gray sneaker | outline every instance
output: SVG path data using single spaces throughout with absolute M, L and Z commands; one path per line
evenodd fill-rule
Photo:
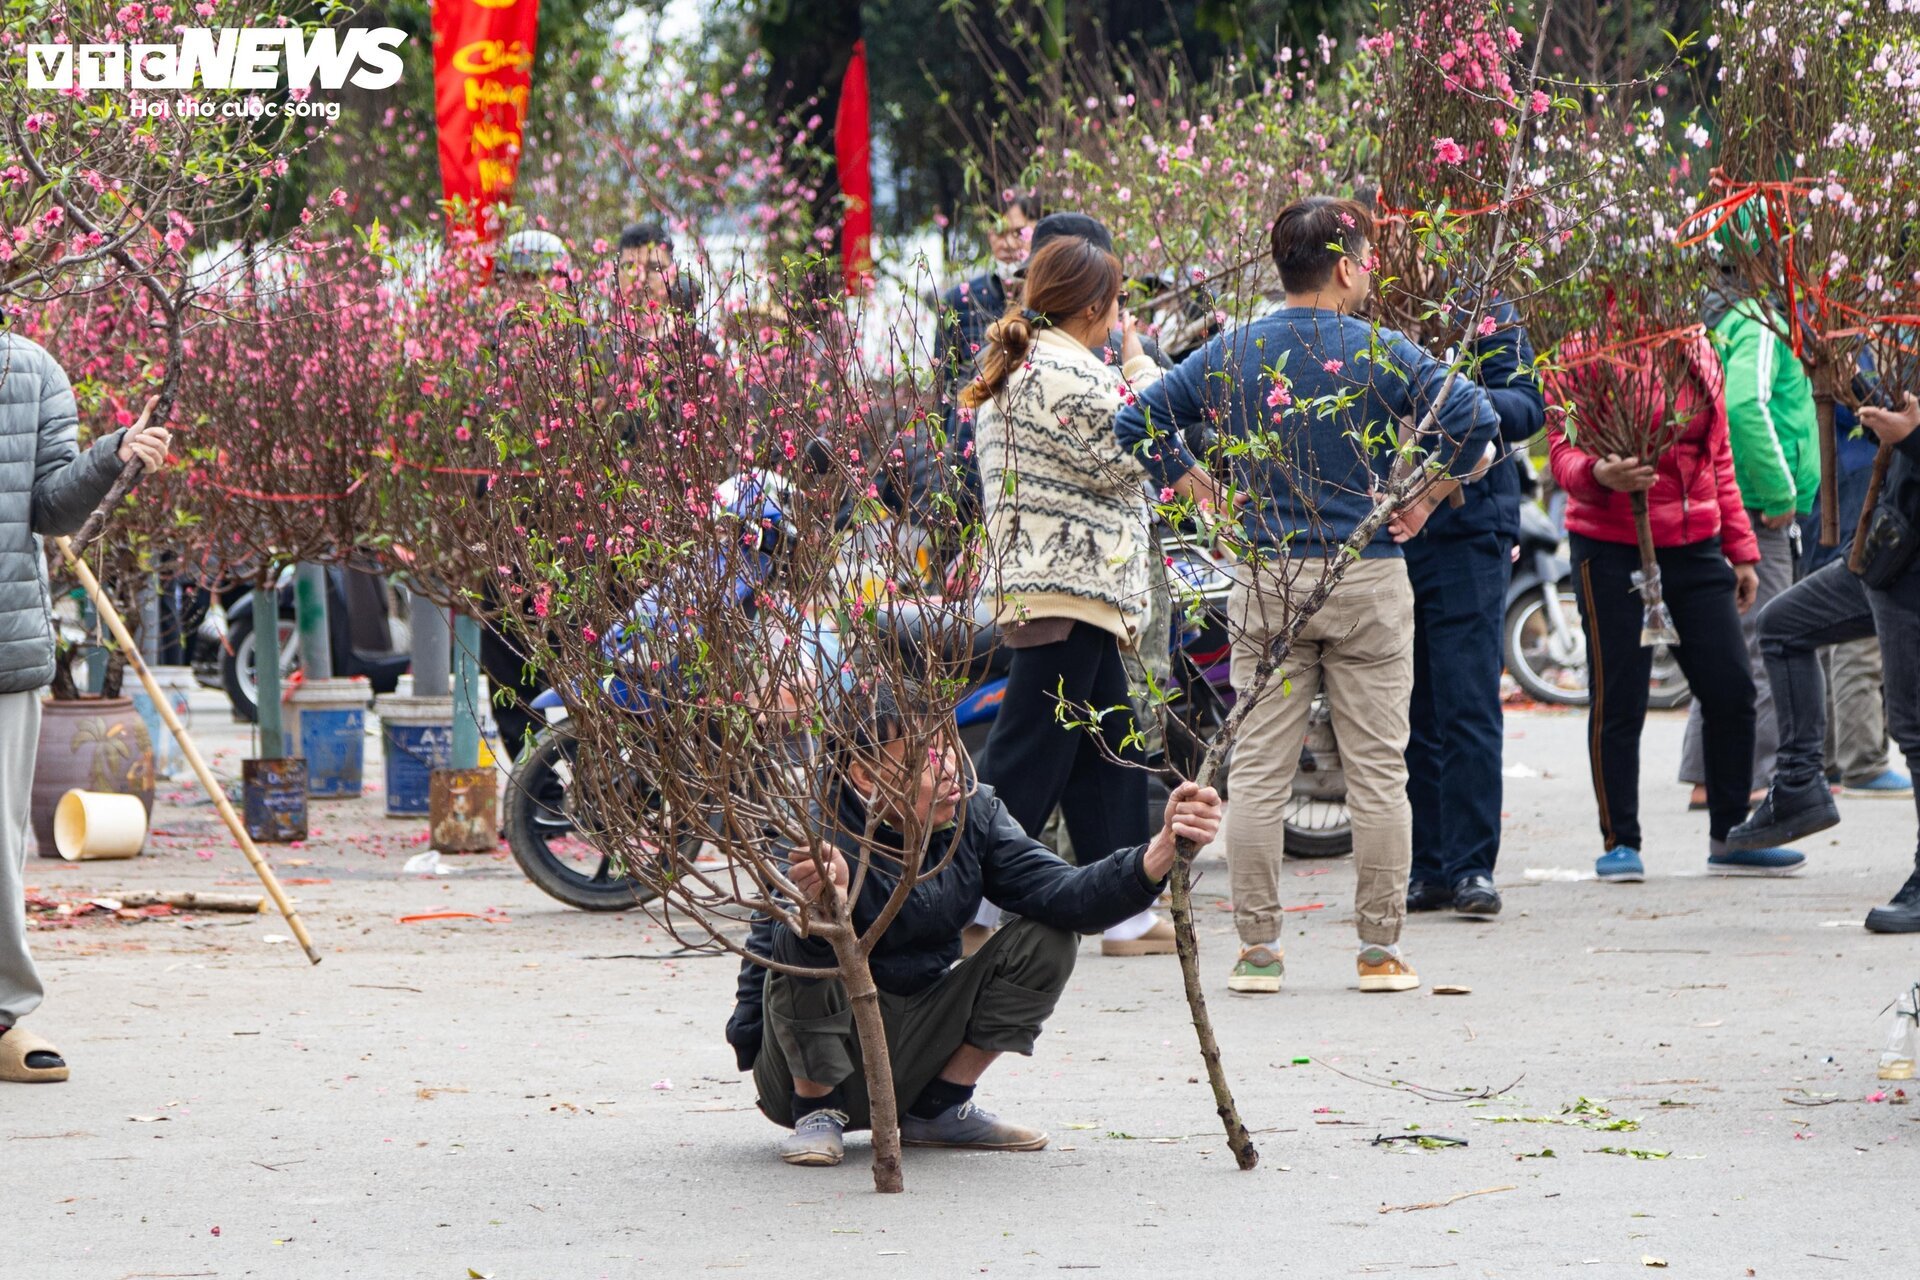
M 1050 1139 L 1046 1133 L 1004 1121 L 982 1110 L 971 1100 L 956 1105 L 931 1119 L 922 1119 L 903 1113 L 900 1123 L 902 1141 L 904 1146 L 1013 1151 L 1031 1151 L 1043 1149 Z
M 844 1156 L 843 1133 L 850 1119 L 846 1113 L 831 1109 L 820 1109 L 801 1116 L 796 1123 L 794 1132 L 780 1142 L 781 1159 L 791 1165 L 813 1167 L 828 1167 L 840 1165 Z

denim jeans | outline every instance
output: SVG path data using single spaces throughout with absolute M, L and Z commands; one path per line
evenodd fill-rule
M 1774 689 L 1780 741 L 1775 782 L 1785 789 L 1800 789 L 1824 781 L 1823 743 L 1827 712 L 1826 688 L 1816 651 L 1825 646 L 1878 635 L 1881 650 L 1889 734 L 1911 760 L 1920 760 L 1920 571 L 1911 571 L 1889 589 L 1869 589 L 1838 560 L 1803 579 L 1765 607 L 1759 625 L 1760 648 Z

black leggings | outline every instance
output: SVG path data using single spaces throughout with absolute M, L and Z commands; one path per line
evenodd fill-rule
M 1703 712 L 1703 739 L 1711 837 L 1719 840 L 1747 816 L 1751 783 L 1756 691 L 1736 603 L 1734 575 L 1716 538 L 1656 551 L 1663 593 L 1681 643 L 1672 650 Z M 1569 536 L 1575 580 L 1587 642 L 1590 674 L 1589 755 L 1605 847 L 1642 848 L 1638 808 L 1640 742 L 1648 701 L 1652 650 L 1639 644 L 1644 607 L 1630 580 L 1640 563 L 1636 545 L 1599 541 L 1576 533 Z
M 549 687 L 545 674 L 537 670 L 529 671 L 527 661 L 493 626 L 483 622 L 479 659 L 489 684 L 489 705 L 499 737 L 502 758 L 509 763 L 517 759 L 524 747 L 545 725 L 545 715 L 530 708 L 532 700 Z M 500 695 L 503 690 L 511 691 L 511 698 L 503 702 Z
M 1134 726 L 1127 675 L 1116 636 L 1102 629 L 1077 621 L 1065 640 L 1013 651 L 1006 693 L 988 737 L 980 780 L 993 787 L 1011 815 L 1029 834 L 1039 833 L 1058 806 L 1062 811 L 1075 861 L 1083 864 L 1141 844 L 1148 840 L 1147 777 L 1139 747 L 1122 745 Z M 1100 730 L 1110 752 L 1131 763 L 1121 764 L 1109 758 L 1087 729 L 1063 725 L 1055 715 L 1061 702 L 1106 711 Z

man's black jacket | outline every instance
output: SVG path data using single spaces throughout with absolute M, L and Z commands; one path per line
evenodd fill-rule
M 1085 866 L 1071 866 L 1024 832 L 989 786 L 982 786 L 964 802 L 954 825 L 933 838 L 922 865 L 936 866 L 957 834 L 960 842 L 949 864 L 936 876 L 913 886 L 908 902 L 871 952 L 870 963 L 876 986 L 893 995 L 913 995 L 934 985 L 961 956 L 961 934 L 986 896 L 1013 914 L 1078 933 L 1096 933 L 1150 908 L 1164 884 L 1149 880 L 1144 869 L 1145 845 L 1127 849 Z M 743 959 L 734 1009 L 725 1036 L 736 1050 L 741 1071 L 751 1068 L 762 1040 L 764 967 Z M 831 948 L 819 939 L 805 939 L 765 918 L 752 925 L 747 950 L 791 965 L 832 967 Z M 864 931 L 878 918 L 899 880 L 899 865 L 880 857 L 870 866 L 853 913 L 856 926 Z M 849 859 L 867 819 L 857 798 L 844 792 L 831 836 Z M 897 851 L 904 843 L 900 834 L 882 825 L 875 841 Z
M 1480 360 L 1474 375 L 1492 402 L 1499 419 L 1497 446 L 1503 454 L 1482 480 L 1461 488 L 1462 505 L 1440 504 L 1427 521 L 1422 542 L 1427 545 L 1497 532 L 1510 542 L 1518 539 L 1521 493 L 1518 469 L 1505 455 L 1508 449 L 1516 450 L 1543 430 L 1545 415 L 1544 400 L 1533 370 L 1534 353 L 1512 303 L 1502 300 L 1492 309 L 1498 332 L 1475 345 Z M 1418 554 L 1426 548 L 1409 544 L 1410 552 Z

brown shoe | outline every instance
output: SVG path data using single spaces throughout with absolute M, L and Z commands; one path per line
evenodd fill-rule
M 1417 989 L 1420 985 L 1420 979 L 1409 963 L 1382 948 L 1369 947 L 1362 951 L 1357 961 L 1359 988 L 1362 992 L 1396 992 Z
M 961 936 L 963 957 L 969 957 L 978 952 L 992 936 L 993 929 L 984 925 L 972 924 L 964 927 Z
M 1162 917 L 1144 934 L 1134 939 L 1120 940 L 1102 938 L 1101 955 L 1111 957 L 1120 957 L 1175 954 L 1177 950 L 1176 934 L 1171 921 Z

